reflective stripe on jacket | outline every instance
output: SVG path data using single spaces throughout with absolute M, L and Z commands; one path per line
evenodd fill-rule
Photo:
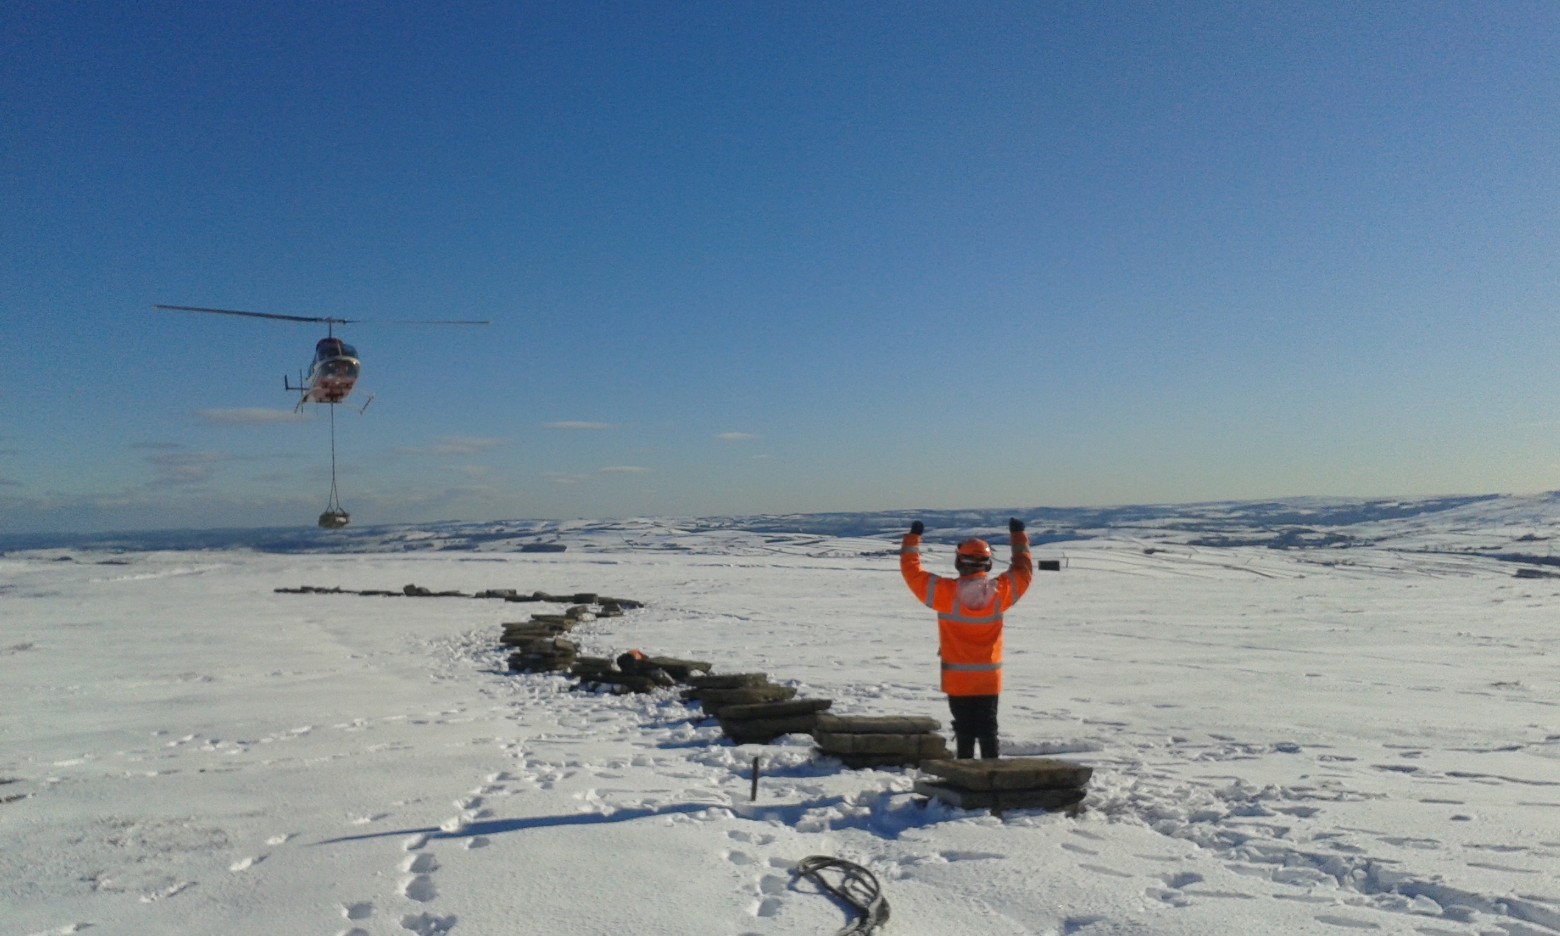
M 992 695 L 1000 693 L 1003 641 L 1003 613 L 1020 599 L 1030 585 L 1034 573 L 1025 532 L 1011 533 L 1012 558 L 1009 568 L 990 582 L 991 598 L 978 607 L 967 607 L 960 601 L 960 584 L 987 580 L 986 572 L 955 578 L 947 578 L 923 571 L 920 559 L 920 537 L 911 533 L 904 538 L 900 554 L 901 571 L 907 585 L 922 603 L 938 612 L 942 691 L 949 695 Z

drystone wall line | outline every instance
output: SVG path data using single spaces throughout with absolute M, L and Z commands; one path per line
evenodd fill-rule
M 409 583 L 398 591 L 309 586 L 274 589 L 279 593 L 318 595 L 349 594 L 368 597 L 462 598 L 568 605 L 562 613 L 534 612 L 527 621 L 504 622 L 500 644 L 512 649 L 506 663 L 516 673 L 564 673 L 574 678 L 577 690 L 618 694 L 645 693 L 682 686 L 681 700 L 700 705 L 706 716 L 718 720 L 724 736 L 734 744 L 767 744 L 792 733 L 812 736 L 817 752 L 853 769 L 911 767 L 932 778 L 917 781 L 916 792 L 962 809 L 986 809 L 998 814 L 1008 809 L 1064 810 L 1073 816 L 1081 812 L 1092 768 L 1050 758 L 1010 758 L 990 763 L 952 760 L 937 719 L 900 716 L 841 716 L 831 713 L 832 699 L 797 698 L 797 688 L 773 683 L 765 673 L 714 674 L 714 663 L 628 651 L 615 657 L 582 656 L 579 644 L 567 636 L 576 626 L 644 607 L 643 602 L 586 592 L 558 595 L 537 591 L 522 594 L 518 589 L 488 589 L 473 593 L 435 590 Z

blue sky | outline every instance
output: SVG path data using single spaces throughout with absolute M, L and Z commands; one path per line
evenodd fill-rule
M 318 326 L 154 311 L 157 302 L 363 319 L 489 318 L 485 330 L 360 323 L 340 331 L 362 353 L 369 410 L 336 412 L 340 498 L 358 522 L 1176 502 L 1292 496 L 1521 492 L 1560 488 L 1560 336 L 1560 5 L 1551 2 L 1279 3 L 46 3 L 18 0 L 0 7 L 0 524 L 8 532 L 311 523 L 329 491 L 329 418 L 320 406 L 295 420 L 281 378 L 307 364 Z

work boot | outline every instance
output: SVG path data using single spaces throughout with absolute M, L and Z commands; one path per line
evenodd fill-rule
M 999 756 L 999 744 L 997 735 L 982 735 L 979 739 L 979 745 L 982 759 L 997 759 Z

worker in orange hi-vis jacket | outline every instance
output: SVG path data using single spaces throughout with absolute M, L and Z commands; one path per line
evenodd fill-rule
M 1009 568 L 994 579 L 987 576 L 992 567 L 992 548 L 982 539 L 968 539 L 958 545 L 955 563 L 959 578 L 951 579 L 923 571 L 920 558 L 920 543 L 925 524 L 916 520 L 902 542 L 900 561 L 902 575 L 911 592 L 938 615 L 942 691 L 948 695 L 958 758 L 973 758 L 977 741 L 982 759 L 999 756 L 997 712 L 1002 679 L 1004 613 L 1026 593 L 1034 575 L 1024 523 L 1016 518 L 1009 521 L 1012 556 Z

